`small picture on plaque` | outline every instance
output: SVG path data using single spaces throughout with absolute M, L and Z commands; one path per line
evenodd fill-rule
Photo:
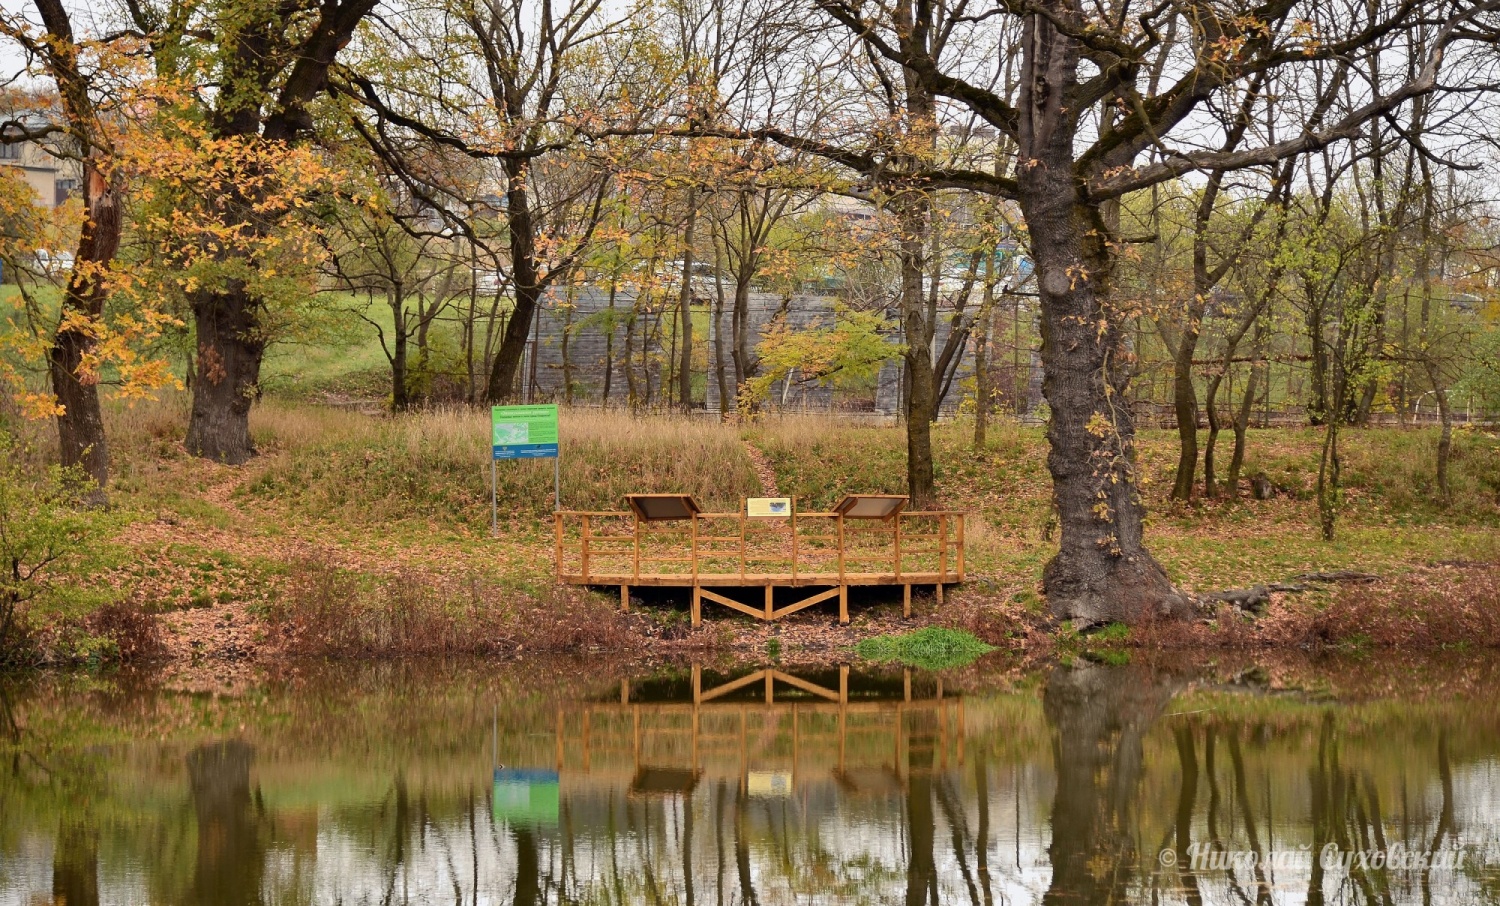
M 792 502 L 790 497 L 768 497 L 764 498 L 747 498 L 747 517 L 752 518 L 785 518 L 790 516 L 792 512 Z

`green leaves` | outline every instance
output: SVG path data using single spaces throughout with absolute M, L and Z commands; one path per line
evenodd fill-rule
M 789 378 L 799 383 L 817 383 L 840 388 L 858 387 L 872 382 L 885 362 L 902 354 L 904 346 L 887 340 L 887 335 L 895 330 L 895 324 L 880 312 L 857 311 L 835 303 L 833 325 L 816 325 L 794 330 L 782 319 L 769 326 L 758 348 L 761 359 L 761 373 L 747 381 L 742 400 L 763 401 L 778 383 Z
M 82 547 L 97 531 L 93 519 L 79 507 L 93 486 L 80 471 L 53 467 L 40 477 L 29 475 L 23 467 L 24 459 L 12 437 L 0 430 L 0 662 L 6 661 L 17 630 L 17 608 L 38 595 L 45 588 L 44 570 L 61 557 Z
M 926 670 L 940 670 L 962 667 L 996 649 L 971 634 L 963 631 L 940 627 L 930 626 L 914 632 L 897 635 L 882 635 L 863 640 L 857 644 L 855 650 L 859 656 L 875 662 L 896 662 Z

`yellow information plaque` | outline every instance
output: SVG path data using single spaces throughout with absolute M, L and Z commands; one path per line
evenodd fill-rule
M 790 516 L 792 512 L 792 505 L 791 498 L 785 497 L 769 497 L 765 498 L 748 498 L 746 503 L 747 509 L 747 516 L 751 518 L 785 518 Z

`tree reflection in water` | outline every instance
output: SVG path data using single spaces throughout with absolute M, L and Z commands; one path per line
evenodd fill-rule
M 250 771 L 255 749 L 241 740 L 228 740 L 199 746 L 186 758 L 191 794 L 198 827 L 196 863 L 191 883 L 184 901 L 189 906 L 233 906 L 260 902 L 265 850 L 250 790 Z
M 271 693 L 252 707 L 158 692 L 127 700 L 76 694 L 72 687 L 0 688 L 0 904 L 146 902 L 167 904 L 484 902 L 532 906 L 575 903 L 746 906 L 783 903 L 1027 904 L 1403 904 L 1500 901 L 1494 869 L 1459 874 L 1366 867 L 1267 872 L 1263 861 L 1194 871 L 1193 853 L 1285 850 L 1477 847 L 1500 840 L 1500 772 L 1486 773 L 1500 747 L 1500 715 L 1453 698 L 1356 702 L 1284 695 L 1180 672 L 1083 664 L 966 695 L 935 677 L 840 670 L 666 673 L 633 684 L 589 681 L 538 693 L 519 682 L 503 694 L 462 685 L 335 686 Z M 245 725 L 238 738 L 217 738 L 189 728 L 176 741 L 135 731 L 141 714 L 178 727 Z M 530 799 L 509 801 L 501 777 L 540 777 Z M 101 744 L 69 741 L 100 728 L 119 735 Z M 259 709 L 280 709 L 280 717 L 255 723 Z
M 1121 902 L 1139 862 L 1135 807 L 1144 761 L 1143 743 L 1146 733 L 1161 714 L 1178 685 L 1168 675 L 1137 667 L 1110 667 L 1088 664 L 1076 667 L 1057 667 L 1049 673 L 1043 697 L 1044 709 L 1052 731 L 1053 760 L 1057 781 L 1052 813 L 1052 838 L 1049 850 L 1053 878 L 1043 902 L 1097 904 Z

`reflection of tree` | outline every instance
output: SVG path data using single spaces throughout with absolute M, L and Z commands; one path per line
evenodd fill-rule
M 8 687 L 0 682 L 0 737 L 13 744 L 19 744 L 21 738 L 20 729 L 15 717 Z
M 1322 724 L 1315 767 L 1309 772 L 1314 856 L 1307 901 L 1310 906 L 1319 906 L 1329 900 L 1324 890 L 1327 873 L 1318 854 L 1331 843 L 1342 854 L 1382 852 L 1389 850 L 1385 832 L 1386 820 L 1374 777 L 1367 771 L 1356 771 L 1341 764 L 1341 748 L 1332 712 L 1327 713 Z M 1351 858 L 1335 902 L 1391 904 L 1393 872 L 1388 866 Z M 1442 794 L 1441 812 L 1425 852 L 1436 853 L 1451 841 L 1454 831 L 1454 789 L 1447 729 L 1442 729 L 1437 739 L 1437 761 Z M 1421 872 L 1423 903 L 1433 903 L 1430 866 Z
M 96 906 L 99 902 L 98 877 L 98 831 L 86 820 L 75 818 L 65 818 L 59 829 L 54 849 L 53 864 L 53 902 L 69 906 Z
M 932 785 L 936 735 L 928 724 L 931 715 L 924 713 L 906 715 L 919 726 L 913 727 L 908 737 L 908 774 L 906 812 L 908 831 L 909 860 L 905 903 L 909 906 L 922 906 L 930 895 L 930 902 L 936 906 L 938 901 L 937 880 L 934 855 L 935 831 Z
M 1174 685 L 1169 678 L 1141 668 L 1089 665 L 1075 668 L 1057 668 L 1049 676 L 1044 695 L 1043 708 L 1053 729 L 1053 754 L 1058 779 L 1052 814 L 1052 839 L 1049 852 L 1054 875 L 1044 903 L 1123 903 L 1126 884 L 1137 862 L 1132 803 L 1142 769 L 1144 735 L 1172 695 Z
M 197 855 L 193 880 L 185 902 L 207 906 L 259 903 L 264 862 L 264 848 L 252 808 L 249 780 L 249 771 L 254 752 L 251 746 L 237 739 L 197 747 L 187 757 L 190 786 L 198 827 Z
M 513 901 L 514 906 L 535 906 L 541 901 L 540 892 L 540 862 L 536 835 L 532 829 L 518 824 L 512 824 L 511 830 L 517 852 L 515 893 Z
M 1254 811 L 1250 800 L 1242 751 L 1240 745 L 1238 727 L 1230 727 L 1228 731 L 1228 743 L 1239 810 L 1243 818 L 1247 840 L 1255 857 L 1254 872 L 1257 888 L 1256 903 L 1260 906 L 1269 906 L 1274 902 L 1264 864 L 1266 855 L 1260 840 Z
M 1198 765 L 1193 730 L 1190 724 L 1180 721 L 1173 728 L 1180 766 L 1180 787 L 1174 826 L 1175 845 L 1177 854 L 1177 864 L 1188 902 L 1192 906 L 1201 906 L 1203 901 L 1190 855 L 1192 821 L 1198 784 Z
M 759 901 L 752 877 L 745 810 L 748 800 L 742 785 L 735 801 L 735 837 L 734 841 L 737 870 L 742 902 L 751 906 L 759 906 Z

